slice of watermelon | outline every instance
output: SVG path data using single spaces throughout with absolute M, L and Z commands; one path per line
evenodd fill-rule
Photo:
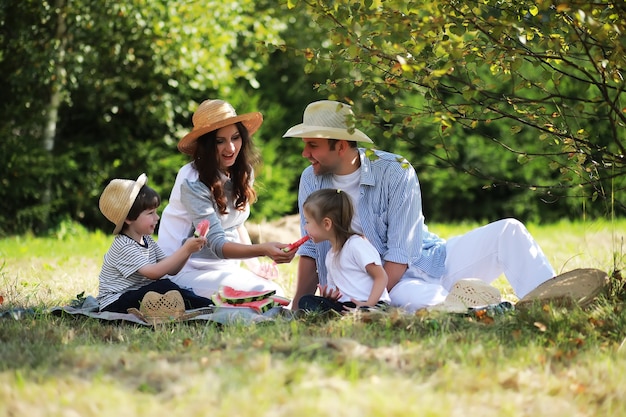
M 282 249 L 285 253 L 287 253 L 295 249 L 296 249 L 306 242 L 306 241 L 310 239 L 310 235 L 305 235 L 305 236 L 294 242 Z
M 277 305 L 271 298 L 265 299 L 256 301 L 252 301 L 241 304 L 236 305 L 236 307 L 246 307 L 254 309 L 260 313 L 264 313 Z
M 210 227 L 210 223 L 208 219 L 204 219 L 199 222 L 194 233 L 194 237 L 206 237 L 208 233 Z
M 229 304 L 239 304 L 267 299 L 275 294 L 276 290 L 247 291 L 239 290 L 229 286 L 221 286 L 219 290 L 219 295 L 222 301 L 226 302 Z
M 215 305 L 218 306 L 229 305 L 224 301 L 222 300 L 218 292 L 214 293 L 213 294 L 211 297 L 212 300 Z
M 213 301 L 217 307 L 244 308 L 248 308 L 260 313 L 264 313 L 274 307 L 279 306 L 272 298 L 263 299 L 263 300 L 250 301 L 237 304 L 232 304 L 222 299 L 219 293 L 214 293 L 212 297 Z
M 277 295 L 272 295 L 270 298 L 278 305 L 284 306 L 288 306 L 291 301 L 290 299 Z

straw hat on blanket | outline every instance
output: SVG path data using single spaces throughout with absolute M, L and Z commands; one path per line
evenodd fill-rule
M 459 280 L 454 284 L 446 298 L 443 302 L 430 308 L 430 310 L 447 312 L 462 313 L 466 312 L 471 308 L 482 307 L 501 303 L 502 299 L 500 291 L 496 288 L 477 278 L 469 278 Z
M 186 314 L 184 301 L 182 296 L 178 290 L 170 290 L 164 294 L 160 294 L 156 292 L 152 291 L 147 292 L 140 303 L 140 309 L 132 308 L 128 308 L 128 313 L 132 314 L 139 318 L 145 322 L 154 325 L 167 322 L 182 321 L 194 317 L 203 313 L 202 311 L 198 311 Z

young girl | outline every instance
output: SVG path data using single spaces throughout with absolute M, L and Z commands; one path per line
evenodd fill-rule
M 105 256 L 99 279 L 99 293 L 97 297 L 101 311 L 126 313 L 129 308 L 140 308 L 140 302 L 148 291 L 152 291 L 163 294 L 171 290 L 179 290 L 187 309 L 206 307 L 213 305 L 212 300 L 197 295 L 192 291 L 180 287 L 168 279 L 163 277 L 168 274 L 175 274 L 181 269 L 192 253 L 199 251 L 207 241 L 205 237 L 192 237 L 186 240 L 182 246 L 170 256 L 166 257 L 164 253 L 152 238 L 159 217 L 156 210 L 160 204 L 160 197 L 156 191 L 146 185 L 147 178 L 143 173 L 136 181 L 121 179 L 113 179 L 107 186 L 100 197 L 99 206 L 102 214 L 116 226 L 113 232 L 115 239 Z
M 304 310 L 344 312 L 354 308 L 386 307 L 391 300 L 386 288 L 388 279 L 377 250 L 362 236 L 355 233 L 351 227 L 354 210 L 349 196 L 344 191 L 333 189 L 321 189 L 309 195 L 303 205 L 306 231 L 315 244 L 329 239 L 332 248 L 326 256 L 325 263 L 328 270 L 328 278 L 327 285 L 319 287 L 321 296 L 305 295 L 300 299 L 298 307 Z

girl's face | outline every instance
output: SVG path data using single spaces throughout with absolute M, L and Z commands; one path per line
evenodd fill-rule
M 321 223 L 316 222 L 307 210 L 305 208 L 304 213 L 305 224 L 304 227 L 307 233 L 315 243 L 319 243 L 323 241 L 328 240 L 332 237 L 331 228 L 331 224 L 330 219 L 326 218 L 322 219 Z
M 154 235 L 155 229 L 160 217 L 157 213 L 157 208 L 142 211 L 136 220 L 127 220 L 128 225 L 127 234 L 133 238 L 138 236 L 149 235 Z
M 216 151 L 219 169 L 224 172 L 227 172 L 230 167 L 233 166 L 241 149 L 243 140 L 236 125 L 232 124 L 233 125 L 226 126 L 217 130 L 216 135 Z

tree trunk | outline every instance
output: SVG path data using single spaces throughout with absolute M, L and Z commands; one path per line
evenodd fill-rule
M 48 159 L 51 167 L 53 166 L 53 153 L 56 137 L 59 108 L 62 101 L 65 76 L 65 66 L 64 68 L 65 59 L 66 37 L 67 29 L 65 17 L 66 0 L 57 0 L 55 3 L 55 10 L 57 14 L 57 27 L 55 37 L 57 48 L 53 55 L 54 67 L 54 74 L 50 84 L 51 93 L 50 97 L 50 101 L 47 107 L 45 128 L 43 132 L 43 146 L 49 155 Z M 52 194 L 52 180 L 50 175 L 45 180 L 42 202 L 43 211 L 40 226 L 44 230 L 49 228 Z

